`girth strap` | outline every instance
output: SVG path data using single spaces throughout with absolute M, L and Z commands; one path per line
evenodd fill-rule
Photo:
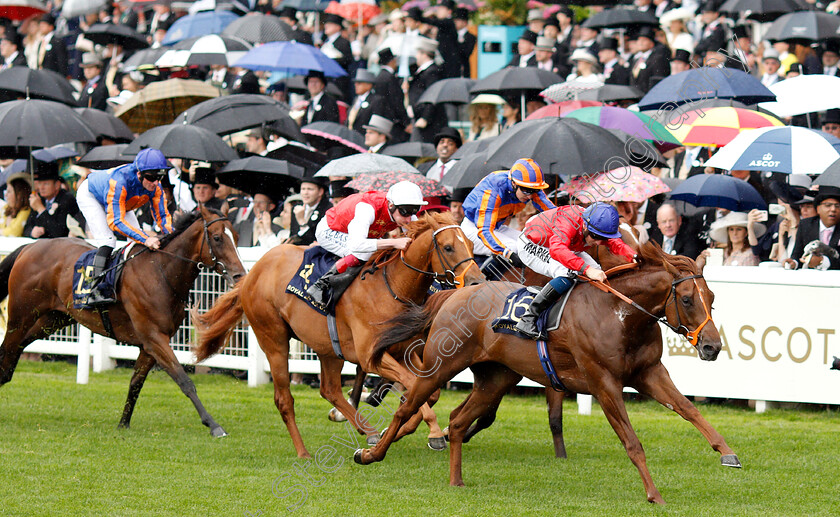
M 332 347 L 335 354 L 340 360 L 346 360 L 342 353 L 338 333 L 336 317 L 331 313 L 327 315 L 328 330 Z
M 540 362 L 542 367 L 550 382 L 552 388 L 556 391 L 565 392 L 570 392 L 560 379 L 557 374 L 549 357 L 547 347 L 545 340 L 537 340 L 537 349 Z
M 116 340 L 116 337 L 114 332 L 112 323 L 110 318 L 108 309 L 97 308 L 96 309 L 99 314 L 105 330 L 109 338 Z

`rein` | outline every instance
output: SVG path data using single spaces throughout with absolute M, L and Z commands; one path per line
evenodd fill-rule
M 434 249 L 440 260 L 446 268 L 444 273 L 438 273 L 434 271 L 426 271 L 413 266 L 405 261 L 404 249 L 400 253 L 400 259 L 403 264 L 410 269 L 426 276 L 430 276 L 444 287 L 449 288 L 459 288 L 464 286 L 464 278 L 468 268 L 465 268 L 460 275 L 456 275 L 456 271 L 462 264 L 475 261 L 472 256 L 460 261 L 453 266 L 447 261 L 441 250 L 436 236 L 443 231 L 449 229 L 460 229 L 460 225 L 448 225 L 438 229 L 433 232 L 433 237 Z

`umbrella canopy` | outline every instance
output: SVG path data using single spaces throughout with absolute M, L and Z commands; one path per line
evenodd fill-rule
M 299 128 L 289 115 L 289 107 L 283 103 L 265 95 L 249 94 L 235 94 L 207 100 L 193 106 L 181 113 L 174 119 L 173 123 L 191 124 L 210 130 L 219 135 L 225 135 L 255 127 L 277 123 L 272 129 L 282 136 L 295 140 L 305 140 Z
M 356 190 L 360 192 L 372 191 L 378 191 L 385 192 L 393 185 L 401 181 L 409 181 L 419 186 L 424 197 L 433 197 L 446 196 L 450 193 L 438 182 L 427 178 L 421 174 L 404 172 L 383 172 L 379 173 L 363 173 L 357 175 L 349 182 L 345 186 Z
M 614 202 L 622 201 L 643 202 L 653 196 L 672 191 L 660 178 L 633 166 L 610 171 L 591 176 L 583 176 L 575 178 L 563 187 L 572 197 L 590 203 L 595 201 Z
M 219 89 L 201 81 L 193 80 L 171 79 L 152 83 L 143 89 L 137 92 L 116 111 L 114 115 L 121 119 L 136 133 L 141 133 L 155 127 L 168 124 L 174 121 L 177 115 L 189 108 L 209 98 L 219 97 L 220 93 Z
M 48 7 L 36 0 L 2 0 L 0 3 L 0 18 L 6 18 L 10 20 L 24 20 L 32 16 L 45 13 L 49 11 Z
M 646 25 L 655 27 L 659 26 L 659 19 L 650 11 L 643 12 L 633 9 L 629 9 L 622 7 L 617 7 L 599 12 L 587 19 L 581 26 L 594 29 L 613 28 L 619 28 L 633 26 Z
M 489 149 L 499 137 L 496 136 L 467 142 L 465 142 L 452 156 L 453 159 L 460 159 L 476 153 L 482 153 Z
M 41 148 L 50 147 L 61 143 L 78 142 L 96 142 L 96 135 L 82 118 L 66 105 L 51 101 L 30 99 L 10 101 L 0 104 L 0 147 L 10 148 L 1 153 L 5 157 L 28 157 L 31 148 Z
M 790 12 L 807 10 L 811 7 L 803 0 L 728 0 L 720 7 L 720 11 L 733 15 L 737 15 L 743 13 L 747 14 L 747 18 L 762 22 L 768 22 L 776 19 L 782 15 Z
M 732 211 L 747 212 L 753 209 L 763 210 L 767 208 L 766 204 L 757 190 L 747 182 L 723 174 L 700 174 L 687 179 L 671 191 L 670 200 L 684 201 L 695 206 L 717 207 L 727 209 Z
M 77 162 L 78 165 L 92 169 L 107 169 L 133 162 L 133 157 L 127 157 L 122 154 L 128 146 L 128 144 L 119 144 L 115 145 L 101 146 L 92 149 L 79 160 Z
M 460 104 L 466 104 L 470 102 L 470 89 L 474 86 L 476 81 L 465 78 L 451 78 L 438 81 L 427 88 L 418 101 L 418 104 L 428 103 L 433 104 L 447 103 Z
M 284 0 L 281 5 L 281 7 L 290 7 L 299 11 L 322 12 L 326 10 L 330 3 L 330 0 Z
M 267 195 L 278 202 L 285 198 L 300 182 L 304 175 L 304 168 L 283 160 L 279 160 L 258 156 L 250 156 L 246 158 L 232 160 L 216 173 L 217 180 L 221 183 L 253 195 L 260 193 Z
M 32 99 L 50 100 L 73 106 L 77 105 L 76 101 L 72 94 L 73 88 L 64 77 L 50 70 L 37 70 L 23 66 L 8 68 L 0 72 L 0 96 L 6 100 L 21 97 L 28 97 Z
M 156 66 L 161 68 L 174 67 L 219 65 L 228 66 L 243 56 L 252 46 L 247 42 L 238 38 L 224 37 L 212 34 L 186 39 L 176 44 L 156 61 Z
M 386 155 L 398 157 L 403 159 L 432 158 L 437 158 L 436 147 L 432 144 L 420 142 L 405 142 L 403 143 L 386 146 L 382 152 Z
M 127 156 L 135 156 L 142 148 L 149 147 L 161 150 L 167 158 L 178 158 L 198 160 L 210 162 L 225 162 L 237 159 L 238 155 L 216 134 L 206 129 L 193 125 L 173 124 L 152 128 L 137 137 L 123 153 Z
M 61 16 L 68 19 L 91 13 L 97 12 L 108 3 L 107 0 L 65 0 L 62 4 Z
M 467 155 L 459 159 L 443 177 L 442 184 L 452 189 L 463 188 L 473 188 L 488 174 L 498 169 L 487 163 L 487 152 L 480 152 Z
M 229 11 L 217 10 L 219 11 L 206 11 L 181 17 L 173 23 L 162 40 L 161 44 L 166 45 L 170 45 L 188 39 L 213 34 L 219 34 L 231 23 L 240 17 Z
M 685 116 L 693 111 L 699 111 L 705 113 L 706 110 L 717 107 L 732 107 L 749 109 L 746 104 L 730 99 L 709 98 L 695 101 L 691 101 L 680 105 L 675 108 L 673 105 L 665 105 L 660 109 L 641 110 L 641 112 L 651 116 L 668 127 L 677 128 Z
M 819 176 L 813 183 L 812 185 L 823 185 L 840 187 L 840 158 L 838 160 L 829 165 Z
M 782 40 L 794 40 L 817 41 L 837 37 L 837 32 L 840 27 L 840 19 L 837 15 L 816 11 L 797 11 L 779 17 L 770 27 L 763 38 L 771 41 Z
M 644 92 L 631 86 L 606 84 L 600 87 L 582 91 L 577 95 L 577 99 L 582 101 L 585 100 L 602 102 L 604 103 L 622 101 L 638 101 L 644 96 Z
M 683 146 L 725 146 L 744 130 L 773 126 L 783 126 L 784 124 L 774 117 L 754 111 L 741 108 L 725 107 L 719 107 L 701 111 L 696 110 L 687 112 L 678 121 L 676 129 L 670 131 Z
M 79 114 L 84 121 L 87 122 L 98 138 L 100 137 L 120 143 L 129 143 L 134 139 L 134 135 L 127 125 L 121 120 L 108 113 L 101 110 L 90 108 L 75 108 L 74 111 Z
M 475 83 L 470 92 L 474 94 L 481 93 L 509 94 L 513 93 L 518 94 L 530 91 L 541 91 L 554 84 L 563 82 L 563 78 L 551 72 L 534 67 L 508 67 L 491 74 Z
M 222 31 L 222 35 L 240 38 L 254 44 L 282 41 L 292 41 L 295 33 L 291 27 L 277 17 L 272 15 L 256 14 L 253 13 L 237 19 L 232 22 Z
M 361 26 L 365 24 L 372 18 L 381 13 L 381 9 L 373 1 L 367 2 L 360 0 L 342 0 L 339 2 L 331 1 L 325 12 L 339 15 L 349 21 L 354 22 Z
M 329 158 L 324 154 L 319 152 L 309 145 L 297 142 L 281 139 L 269 143 L 267 157 L 281 160 L 285 160 L 292 164 L 297 165 L 305 169 L 305 177 L 311 177 L 329 162 Z
M 156 68 L 155 62 L 165 53 L 170 49 L 167 47 L 160 47 L 156 48 L 151 48 L 138 51 L 128 58 L 123 64 L 123 71 L 142 70 L 147 70 Z
M 54 162 L 58 160 L 79 156 L 79 153 L 73 149 L 61 145 L 57 145 L 48 148 L 36 150 L 31 153 L 34 159 L 44 162 Z
M 840 89 L 840 77 L 820 74 L 816 75 L 803 75 L 784 80 L 773 85 L 769 88 L 776 96 L 776 102 L 762 102 L 760 107 L 782 117 L 788 117 L 801 114 L 822 111 L 840 107 L 840 98 L 837 94 Z
M 325 152 L 329 149 L 335 146 L 341 146 L 356 152 L 364 153 L 368 151 L 364 143 L 364 137 L 358 132 L 338 123 L 322 121 L 309 124 L 300 129 L 302 133 L 309 136 L 309 140 L 313 147 Z
M 359 174 L 365 173 L 404 172 L 419 174 L 418 170 L 406 161 L 395 157 L 370 153 L 365 153 L 350 156 L 330 161 L 315 174 L 316 177 L 327 177 L 331 176 L 350 177 L 354 177 Z
M 97 23 L 90 27 L 84 34 L 85 38 L 99 45 L 105 45 L 113 43 L 121 46 L 127 50 L 138 50 L 148 48 L 149 45 L 145 37 L 141 34 L 124 25 L 120 25 L 109 23 Z
M 819 174 L 840 157 L 840 140 L 825 132 L 799 127 L 766 127 L 742 132 L 727 145 L 710 158 L 704 165 L 711 167 L 728 170 L 772 171 L 790 174 Z
M 525 120 L 534 120 L 549 117 L 561 117 L 582 108 L 603 106 L 600 102 L 592 101 L 568 100 L 548 105 L 533 111 Z
M 680 146 L 680 142 L 658 121 L 647 115 L 622 108 L 605 106 L 599 107 L 588 107 L 575 110 L 564 115 L 575 119 L 609 129 L 618 129 L 654 144 L 661 153 Z
M 634 137 L 629 134 L 617 129 L 608 129 L 609 132 L 623 143 L 625 151 L 624 157 L 631 165 L 639 167 L 644 170 L 648 170 L 654 167 L 669 167 L 664 157 L 652 144 L 642 139 Z
M 775 95 L 756 78 L 740 70 L 730 68 L 722 69 L 711 67 L 703 67 L 682 72 L 667 77 L 655 85 L 639 102 L 639 110 L 646 110 L 657 109 L 666 105 L 670 106 L 683 104 L 690 101 L 707 99 L 713 97 L 721 99 L 733 99 L 748 104 L 753 104 L 775 100 Z
M 347 75 L 346 71 L 332 59 L 315 47 L 294 41 L 287 41 L 279 42 L 275 41 L 261 45 L 250 50 L 234 64 L 234 66 L 254 70 L 277 71 L 283 71 L 293 74 L 305 74 L 310 71 L 319 71 L 330 77 L 338 77 Z
M 580 99 L 580 94 L 587 91 L 599 88 L 605 85 L 601 82 L 590 82 L 573 80 L 551 85 L 540 93 L 541 96 L 552 102 L 562 102 Z

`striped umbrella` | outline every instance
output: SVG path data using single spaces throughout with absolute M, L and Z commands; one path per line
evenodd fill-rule
M 243 56 L 253 46 L 247 42 L 238 38 L 227 37 L 211 34 L 184 40 L 176 44 L 155 62 L 156 66 L 162 68 L 174 67 L 219 65 L 228 66 Z
M 218 97 L 221 93 L 218 89 L 206 83 L 195 80 L 170 79 L 165 81 L 155 82 L 136 93 L 115 112 L 115 116 L 123 120 L 134 133 L 142 133 L 152 128 L 173 122 L 179 114 L 192 106 L 210 98 Z
M 661 153 L 680 146 L 680 142 L 668 131 L 665 126 L 655 119 L 644 114 L 617 107 L 600 106 L 582 108 L 569 113 L 564 116 L 600 126 L 607 129 L 618 129 L 636 137 L 652 143 Z
M 622 201 L 643 202 L 649 198 L 658 194 L 670 192 L 670 188 L 659 178 L 646 172 L 639 168 L 630 166 L 590 176 L 581 176 L 573 179 L 563 187 L 571 196 L 589 203 L 596 201 L 613 202 Z
M 684 113 L 677 123 L 672 125 L 678 128 L 669 130 L 683 146 L 725 146 L 744 130 L 775 126 L 783 126 L 784 124 L 773 116 L 742 108 L 726 107 L 718 107 L 705 110 L 695 110 Z

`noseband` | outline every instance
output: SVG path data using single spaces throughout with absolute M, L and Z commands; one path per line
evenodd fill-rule
M 430 276 L 442 286 L 446 288 L 459 288 L 464 286 L 464 277 L 469 267 L 464 268 L 460 275 L 456 275 L 457 269 L 463 264 L 469 262 L 475 262 L 472 256 L 460 261 L 453 266 L 449 262 L 444 256 L 436 236 L 443 231 L 449 229 L 462 229 L 457 225 L 450 225 L 439 228 L 433 232 L 433 237 L 434 249 L 445 268 L 444 273 L 438 273 L 434 271 L 425 271 L 413 266 L 405 261 L 404 254 L 404 249 L 400 254 L 400 259 L 404 265 L 410 269 L 427 276 Z
M 197 262 L 197 267 L 200 271 L 204 269 L 211 269 L 216 270 L 216 272 L 223 276 L 227 276 L 228 272 L 225 263 L 217 259 L 216 255 L 210 243 L 210 237 L 208 228 L 214 223 L 227 220 L 227 217 L 220 217 L 209 221 L 205 221 L 204 224 L 202 242 L 198 252 L 200 256 L 205 240 L 207 241 L 208 249 L 213 263 L 211 266 L 207 266 L 202 262 Z M 221 265 L 221 270 L 217 269 Z

